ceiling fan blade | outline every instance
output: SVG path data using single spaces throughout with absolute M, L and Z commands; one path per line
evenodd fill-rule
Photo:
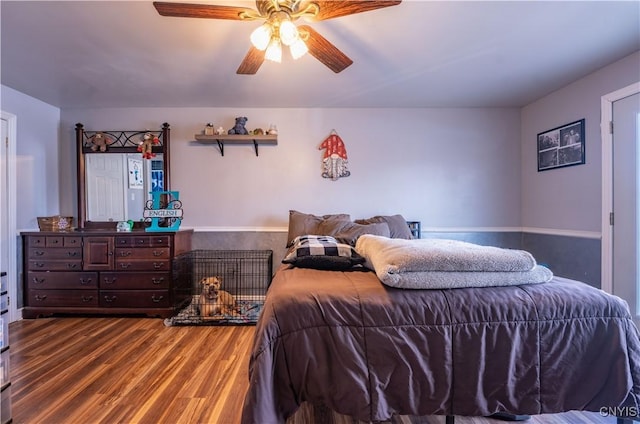
M 201 18 L 217 19 L 240 20 L 245 19 L 240 15 L 247 12 L 256 12 L 246 8 L 229 6 L 222 6 L 199 4 L 178 3 L 170 2 L 154 2 L 153 4 L 160 15 L 165 16 L 178 17 Z
M 313 1 L 319 5 L 319 13 L 312 19 L 318 21 L 359 13 L 370 11 L 378 9 L 397 5 L 401 3 L 401 0 L 391 0 L 387 1 L 383 0 L 347 0 L 343 1 L 327 0 L 315 0 Z
M 249 50 L 236 72 L 238 74 L 252 75 L 256 73 L 264 61 L 265 57 L 265 51 L 260 50 L 251 45 Z
M 309 50 L 309 53 L 325 65 L 330 68 L 333 72 L 338 73 L 345 69 L 354 62 L 330 42 L 308 25 L 301 25 L 297 28 L 302 32 L 309 35 L 303 38 Z

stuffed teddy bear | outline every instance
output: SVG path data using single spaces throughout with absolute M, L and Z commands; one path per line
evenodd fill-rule
M 101 132 L 97 132 L 89 139 L 92 144 L 90 149 L 95 152 L 99 150 L 101 152 L 106 152 L 107 148 L 110 141 L 109 138 L 102 133 Z
M 235 125 L 232 129 L 228 130 L 228 134 L 232 134 L 247 135 L 248 131 L 246 130 L 245 125 L 249 118 L 245 117 L 238 117 L 236 118 L 235 119 Z
M 141 141 L 138 146 L 137 151 L 142 153 L 143 159 L 151 159 L 157 155 L 152 151 L 154 145 L 159 145 L 160 143 L 159 138 L 148 132 L 144 134 Z

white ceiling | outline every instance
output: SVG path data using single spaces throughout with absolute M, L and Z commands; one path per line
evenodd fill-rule
M 255 76 L 234 73 L 249 48 L 249 35 L 259 22 L 161 17 L 149 1 L 0 1 L 1 36 L 0 83 L 61 108 L 110 107 L 521 107 L 575 80 L 640 49 L 640 1 L 433 1 L 405 0 L 397 6 L 310 24 L 355 62 L 340 74 L 335 74 L 309 54 L 295 62 L 286 53 L 281 64 L 265 62 Z M 204 3 L 256 7 L 253 1 L 212 0 Z

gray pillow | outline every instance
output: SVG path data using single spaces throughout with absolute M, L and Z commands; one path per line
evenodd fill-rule
M 379 236 L 390 237 L 390 229 L 387 223 L 385 222 L 366 224 L 360 224 L 353 222 L 349 222 L 333 235 L 339 242 L 354 246 L 358 238 L 359 237 L 364 234 L 378 235 Z
M 289 222 L 287 242 L 286 248 L 287 247 L 291 246 L 296 237 L 304 235 L 323 235 L 318 228 L 319 224 L 324 223 L 327 225 L 333 224 L 338 226 L 340 222 L 351 221 L 350 215 L 346 214 L 331 214 L 319 216 L 300 212 L 295 210 L 289 210 Z
M 361 224 L 368 224 L 384 222 L 389 226 L 390 234 L 390 238 L 413 239 L 411 231 L 404 217 L 399 214 L 390 216 L 375 216 L 371 218 L 365 219 L 359 219 L 354 222 Z

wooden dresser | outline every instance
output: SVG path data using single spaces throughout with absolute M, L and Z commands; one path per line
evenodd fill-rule
M 154 232 L 134 231 L 129 233 L 110 230 L 76 232 L 23 232 L 24 283 L 25 303 L 23 318 L 32 318 L 59 313 L 66 314 L 142 314 L 151 316 L 170 317 L 187 298 L 182 291 L 174 287 L 172 275 L 174 257 L 191 249 L 192 230 L 183 230 L 176 232 Z

